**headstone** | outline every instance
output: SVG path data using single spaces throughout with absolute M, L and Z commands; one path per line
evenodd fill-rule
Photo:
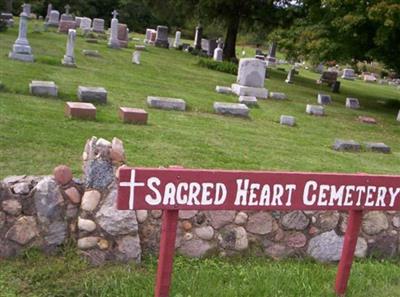
M 266 59 L 267 67 L 275 67 L 276 65 L 276 54 L 277 44 L 276 42 L 272 42 L 271 47 L 270 45 L 269 53 Z
M 330 95 L 323 94 L 319 93 L 317 97 L 318 104 L 325 105 L 330 104 L 332 102 L 331 97 Z
M 32 81 L 29 85 L 30 94 L 37 96 L 46 96 L 57 97 L 58 95 L 58 88 L 56 84 L 52 81 Z
M 98 50 L 83 50 L 82 53 L 84 56 L 97 57 L 101 57 L 101 56 Z
M 210 39 L 210 40 L 202 38 L 201 41 L 201 48 L 204 53 L 208 56 L 213 56 L 214 52 L 214 51 L 217 47 L 217 40 L 215 39 Z
M 345 68 L 343 71 L 342 78 L 348 80 L 354 80 L 355 78 L 355 74 L 353 69 Z
M 169 48 L 168 33 L 168 27 L 166 26 L 157 26 L 157 32 L 156 36 L 155 45 L 156 47 Z
M 221 43 L 218 43 L 218 44 L 217 48 L 215 48 L 213 56 L 213 60 L 216 61 L 221 62 L 223 59 L 223 49 L 221 47 Z
M 246 58 L 240 60 L 239 65 L 237 79 L 237 83 L 240 85 L 257 88 L 263 88 L 264 86 L 266 67 L 265 62 L 252 58 Z
M 49 3 L 47 9 L 47 13 L 45 19 L 46 23 L 48 21 L 52 10 L 52 5 L 53 4 Z
M 54 27 L 58 27 L 59 25 L 59 21 L 60 15 L 59 11 L 55 10 L 51 10 L 49 18 L 46 24 L 48 26 Z
M 156 32 L 156 30 L 148 28 L 146 30 L 145 40 L 144 38 L 144 43 L 149 44 L 151 44 L 155 42 Z
M 160 109 L 171 110 L 185 111 L 186 107 L 186 102 L 182 99 L 171 98 L 161 97 L 148 96 L 147 99 L 147 104 L 151 107 Z
M 294 83 L 294 79 L 295 73 L 296 72 L 295 68 L 292 68 L 288 73 L 287 77 L 285 81 L 285 82 L 290 84 Z
M 77 28 L 80 28 L 81 22 L 83 18 L 84 17 L 75 17 L 75 20 Z
M 377 80 L 375 76 L 373 75 L 364 75 L 364 78 L 363 78 L 365 82 L 372 83 L 376 82 Z
M 174 48 L 179 48 L 179 47 L 181 44 L 181 33 L 180 31 L 176 31 L 175 37 L 173 45 Z M 146 36 L 147 38 L 147 33 Z
M 239 99 L 239 103 L 245 104 L 245 105 L 249 107 L 253 106 L 257 106 L 258 102 L 256 97 L 254 96 L 240 96 Z
M 360 107 L 359 100 L 356 98 L 346 98 L 346 108 L 355 109 L 359 109 Z
M 317 82 L 318 83 L 326 83 L 330 86 L 336 82 L 337 80 L 338 73 L 334 71 L 323 71 L 320 78 Z
M 23 7 L 23 12 L 29 17 L 31 14 L 31 4 L 24 3 L 22 7 Z
M 78 89 L 78 99 L 83 102 L 92 102 L 103 103 L 107 103 L 107 92 L 104 88 L 100 87 L 91 87 L 79 86 Z
M 217 113 L 225 115 L 229 115 L 243 117 L 248 117 L 249 115 L 249 109 L 245 104 L 235 103 L 218 102 L 214 102 L 214 111 Z
M 13 15 L 12 13 L 8 13 L 2 12 L 0 15 L 0 20 L 5 20 L 7 27 L 12 27 L 14 24 Z
M 33 62 L 34 58 L 32 54 L 32 51 L 27 38 L 27 34 L 28 16 L 24 11 L 25 11 L 25 3 L 22 7 L 23 7 L 23 11 L 20 15 L 19 28 L 18 37 L 14 44 L 11 52 L 9 52 L 9 58 L 26 62 Z
M 315 68 L 315 72 L 322 74 L 324 70 L 324 65 L 321 63 Z
M 75 21 L 67 20 L 62 20 L 59 22 L 59 26 L 58 31 L 60 33 L 66 33 L 66 35 L 69 31 L 71 29 L 75 30 L 76 28 L 76 23 Z
M 141 109 L 124 107 L 120 107 L 119 112 L 119 116 L 121 120 L 125 123 L 138 124 L 147 124 L 148 117 L 148 113 L 145 110 Z
M 70 29 L 68 33 L 67 43 L 66 48 L 66 53 L 63 58 L 62 63 L 65 66 L 76 67 L 74 51 L 75 42 L 76 38 L 76 30 L 72 29 Z
M 200 24 L 196 28 L 194 43 L 194 48 L 198 50 L 201 50 L 201 42 L 203 33 L 203 29 Z
M 325 114 L 325 111 L 323 106 L 317 105 L 313 105 L 307 104 L 306 109 L 306 113 L 311 115 L 322 116 Z
M 281 100 L 285 100 L 287 99 L 287 95 L 285 93 L 277 92 L 270 92 L 269 97 L 269 98 L 274 99 Z
M 129 30 L 126 24 L 120 24 L 122 23 L 118 24 L 118 41 L 120 45 L 120 47 L 124 47 L 125 49 L 128 45 L 129 37 Z
M 71 118 L 75 119 L 79 119 L 94 120 L 96 117 L 96 108 L 93 104 L 89 103 L 79 102 L 66 102 L 65 111 L 65 116 Z
M 336 139 L 334 145 L 333 144 L 333 149 L 339 151 L 360 151 L 361 147 L 361 145 L 355 141 L 353 140 L 346 140 Z
M 86 31 L 87 30 L 88 32 L 91 28 L 92 24 L 92 20 L 90 18 L 84 17 L 82 18 L 80 18 L 80 23 L 79 28 Z
M 391 152 L 391 148 L 385 144 L 384 143 L 380 143 L 368 142 L 364 145 L 366 145 L 366 150 L 374 152 L 386 153 L 390 153 Z
M 140 63 L 141 54 L 141 50 L 136 50 L 133 52 L 132 59 L 132 63 L 135 64 L 139 65 Z
M 104 33 L 104 19 L 94 18 L 93 20 L 93 24 L 92 31 L 96 33 Z
M 370 124 L 376 124 L 377 122 L 375 118 L 366 116 L 359 116 L 358 119 L 360 122 Z
M 294 126 L 295 124 L 295 117 L 286 115 L 281 115 L 280 118 L 280 123 L 281 125 Z
M 232 93 L 232 89 L 230 87 L 220 86 L 216 86 L 216 92 L 219 93 L 226 94 L 230 94 Z
M 119 49 L 120 47 L 120 45 L 118 39 L 118 28 L 119 23 L 117 18 L 118 14 L 118 13 L 115 9 L 112 13 L 113 17 L 111 21 L 111 32 L 110 37 L 108 42 L 108 46 L 111 48 Z
M 73 16 L 69 13 L 69 11 L 71 7 L 67 4 L 64 8 L 65 8 L 65 13 L 61 15 L 61 20 L 59 21 L 74 21 L 74 20 Z
M 397 119 L 396 120 L 400 122 L 400 109 L 397 116 Z
M 335 81 L 332 85 L 331 89 L 333 93 L 339 93 L 340 91 L 341 82 L 339 81 Z

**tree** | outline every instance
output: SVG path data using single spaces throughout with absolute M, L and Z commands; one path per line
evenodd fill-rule
M 317 63 L 322 61 L 333 60 L 346 63 L 355 63 L 359 61 L 371 61 L 375 59 L 400 72 L 400 4 L 398 0 L 349 0 L 345 1 L 337 0 L 304 0 L 298 8 L 301 15 L 288 30 L 280 30 L 275 32 L 275 36 L 280 40 L 280 46 L 285 48 L 289 58 L 298 58 L 307 59 Z

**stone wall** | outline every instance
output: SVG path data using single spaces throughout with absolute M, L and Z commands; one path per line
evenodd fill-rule
M 96 265 L 109 261 L 140 261 L 142 253 L 156 254 L 158 250 L 162 211 L 119 211 L 115 209 L 118 171 L 124 165 L 125 157 L 122 142 L 115 138 L 111 142 L 93 137 L 87 141 L 82 157 L 83 161 L 83 175 L 81 179 L 73 177 L 69 168 L 63 165 L 56 167 L 52 176 L 13 176 L 3 179 L 0 184 L 0 258 L 10 257 L 20 254 L 23 250 L 33 247 L 40 249 L 47 253 L 56 252 L 58 248 L 67 242 L 73 241 L 82 255 Z M 214 254 L 225 256 L 249 252 L 278 259 L 288 257 L 305 257 L 310 256 L 321 261 L 335 261 L 339 260 L 348 214 L 334 211 L 253 212 L 249 211 L 180 211 L 176 242 L 177 252 L 190 257 L 201 257 Z M 356 257 L 364 257 L 370 255 L 381 257 L 393 257 L 399 254 L 400 213 L 394 212 L 381 212 L 373 211 L 365 214 L 359 239 L 357 244 Z

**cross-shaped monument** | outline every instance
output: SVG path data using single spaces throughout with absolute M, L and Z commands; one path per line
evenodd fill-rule
M 65 14 L 67 14 L 68 16 L 69 12 L 70 8 L 71 8 L 69 4 L 68 4 L 64 7 L 65 9 Z
M 115 10 L 112 12 L 113 18 L 117 18 L 118 14 L 119 15 L 117 11 L 118 10 Z

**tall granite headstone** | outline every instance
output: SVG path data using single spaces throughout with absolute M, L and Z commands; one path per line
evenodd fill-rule
M 196 28 L 194 43 L 194 48 L 200 50 L 201 50 L 201 42 L 203 33 L 203 29 L 200 24 Z
M 120 47 L 124 47 L 125 49 L 128 45 L 129 37 L 129 30 L 126 24 L 118 24 L 118 41 L 120 45 Z
M 49 3 L 47 9 L 47 13 L 45 19 L 46 22 L 49 20 L 51 11 L 52 11 L 52 5 L 53 4 Z
M 178 48 L 181 44 L 181 33 L 180 31 L 176 31 L 175 38 L 173 45 L 174 48 Z
M 66 47 L 66 54 L 65 54 L 63 59 L 62 62 L 63 65 L 72 67 L 76 67 L 74 51 L 75 42 L 76 38 L 76 30 L 72 29 L 71 28 L 68 32 L 68 37 Z
M 269 53 L 266 59 L 268 68 L 269 67 L 275 67 L 276 65 L 276 54 L 277 44 L 276 42 L 272 42 L 271 47 L 270 45 Z
M 96 33 L 104 33 L 104 19 L 94 18 L 93 20 L 93 24 L 92 31 Z
M 74 20 L 73 16 L 69 13 L 71 7 L 67 4 L 64 8 L 65 8 L 65 13 L 61 15 L 61 21 L 74 21 Z
M 117 18 L 118 14 L 118 13 L 115 9 L 112 13 L 113 17 L 111 21 L 111 32 L 110 37 L 108 42 L 108 46 L 111 48 L 116 48 L 116 49 L 120 48 L 120 45 L 118 39 L 118 27 L 119 23 Z
M 33 62 L 34 58 L 32 54 L 32 51 L 27 38 L 27 34 L 28 16 L 25 11 L 26 11 L 25 6 L 28 4 L 25 4 L 21 7 L 23 7 L 23 11 L 20 15 L 19 30 L 18 37 L 13 46 L 12 50 L 9 54 L 9 58 L 22 61 L 29 62 Z
M 50 13 L 49 18 L 46 24 L 48 26 L 54 27 L 58 27 L 59 25 L 59 21 L 60 15 L 59 11 L 55 10 L 52 10 Z

